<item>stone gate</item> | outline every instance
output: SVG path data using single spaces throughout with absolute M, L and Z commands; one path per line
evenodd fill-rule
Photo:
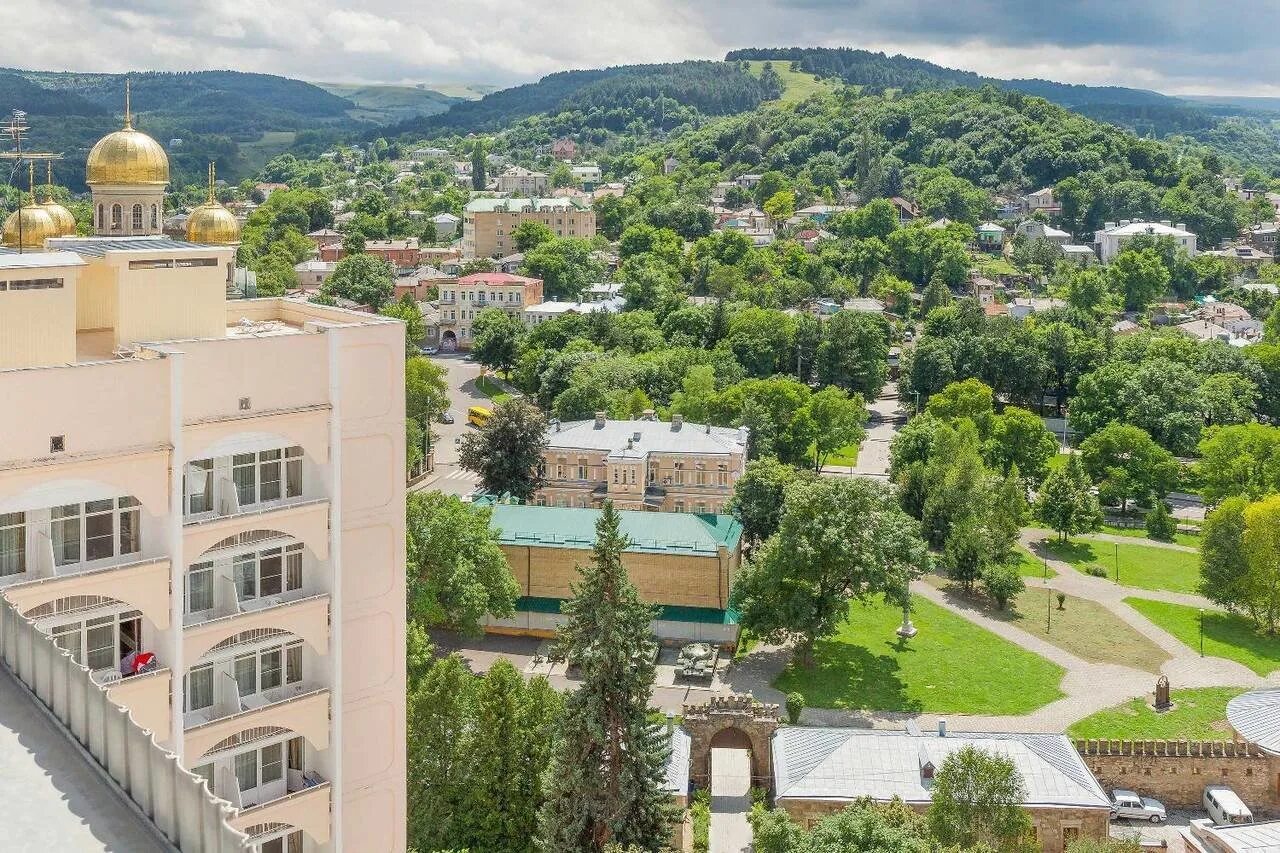
M 716 748 L 736 748 L 749 749 L 751 754 L 752 785 L 772 790 L 771 737 L 780 724 L 779 705 L 759 703 L 750 695 L 735 694 L 715 697 L 703 704 L 683 706 L 683 726 L 690 737 L 690 770 L 692 782 L 703 787 L 709 786 L 711 763 L 711 749 Z

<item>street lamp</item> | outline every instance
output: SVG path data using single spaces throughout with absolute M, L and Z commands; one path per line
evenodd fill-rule
M 919 391 L 917 390 L 913 391 L 914 397 L 914 414 L 919 415 Z
M 1203 629 L 1204 609 L 1200 607 L 1199 612 L 1199 629 L 1200 651 L 1200 656 L 1204 658 L 1204 633 Z
M 1115 562 L 1115 581 L 1119 586 L 1120 580 L 1120 569 L 1118 557 L 1118 543 L 1113 543 L 1115 551 L 1114 564 Z
M 1044 565 L 1044 569 L 1043 580 L 1047 585 L 1048 577 L 1048 571 L 1049 569 L 1047 559 L 1047 552 L 1042 555 Z
M 1047 598 L 1046 596 L 1047 610 L 1047 614 L 1046 633 L 1050 633 L 1051 629 L 1053 592 L 1051 588 L 1046 588 Z

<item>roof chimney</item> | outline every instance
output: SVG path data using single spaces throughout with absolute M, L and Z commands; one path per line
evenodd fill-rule
M 672 415 L 671 425 L 672 423 L 672 429 L 677 431 L 681 429 L 684 422 L 684 418 L 682 414 L 677 413 Z
M 739 425 L 737 432 L 737 442 L 745 447 L 749 441 L 750 428 L 745 425 Z
M 640 442 L 642 433 L 638 429 L 632 433 L 632 442 L 636 443 Z
M 642 414 L 642 420 L 648 421 L 652 421 L 656 420 L 656 413 L 654 409 L 650 408 L 644 410 Z
M 1129 226 L 1131 224 L 1131 220 L 1127 219 L 1121 219 L 1119 223 L 1121 227 Z
M 603 411 L 597 411 L 595 414 L 595 420 L 594 425 L 596 429 L 604 428 L 603 427 L 606 421 L 606 413 Z
M 1104 230 L 1111 230 L 1116 227 L 1116 223 L 1113 221 L 1108 221 L 1104 223 Z
M 1161 220 L 1161 225 L 1162 225 L 1166 227 L 1172 227 L 1172 222 L 1169 220 Z
M 1177 229 L 1185 231 L 1186 229 L 1186 225 L 1187 224 L 1180 222 L 1175 225 Z
M 947 723 L 945 718 L 938 718 L 938 736 L 944 739 L 947 735 Z
M 560 432 L 561 421 L 557 418 L 552 418 L 550 424 L 554 429 L 555 432 Z

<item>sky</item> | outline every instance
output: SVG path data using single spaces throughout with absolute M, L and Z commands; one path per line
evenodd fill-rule
M 905 54 L 995 77 L 1039 77 L 1065 82 L 1123 85 L 1172 93 L 1280 96 L 1280 52 L 1270 49 L 1280 0 L 772 0 L 364 0 L 49 0 L 12 5 L 3 12 L 6 37 L 0 40 L 0 66 L 45 70 L 108 71 L 235 69 L 330 82 L 518 84 L 563 69 L 719 57 L 736 47 L 845 46 Z

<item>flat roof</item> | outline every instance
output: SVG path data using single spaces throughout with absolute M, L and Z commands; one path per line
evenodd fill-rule
M 161 843 L 144 819 L 126 803 L 121 792 L 104 777 L 51 718 L 38 707 L 35 699 L 0 665 L 0 778 L 0 800 L 5 804 L 4 834 L 7 849 L 63 851 L 129 851 L 133 853 L 163 853 L 174 849 Z
M 1028 791 L 1023 805 L 1110 809 L 1109 799 L 1065 734 L 982 733 L 914 734 L 902 731 L 817 727 L 782 727 L 773 735 L 772 748 L 777 798 L 851 801 L 865 796 L 882 801 L 897 797 L 908 803 L 930 802 L 932 781 L 921 772 L 926 763 L 939 770 L 947 756 L 968 745 L 1004 756 L 1014 762 Z
M 103 257 L 109 252 L 124 251 L 149 251 L 204 250 L 229 248 L 222 246 L 213 246 L 176 240 L 166 237 L 88 237 L 54 238 L 47 241 L 47 245 L 50 249 L 65 250 L 82 256 Z
M 78 255 L 68 251 L 40 251 L 19 253 L 5 250 L 0 255 L 0 270 L 46 268 L 76 266 L 84 266 L 86 262 Z
M 708 625 L 738 625 L 740 615 L 737 610 L 679 605 L 656 605 L 658 612 L 655 620 L 662 621 L 692 623 Z M 517 598 L 515 608 L 517 612 L 552 614 L 561 614 L 563 603 L 568 600 L 554 597 L 541 597 L 525 596 Z
M 620 531 L 630 541 L 627 552 L 636 552 L 714 556 L 722 546 L 732 551 L 740 544 L 743 526 L 734 518 L 726 515 L 620 510 Z M 596 540 L 596 525 L 602 510 L 573 507 L 547 507 L 499 503 L 492 506 L 491 527 L 498 530 L 500 544 L 591 550 Z
M 1280 848 L 1280 821 L 1267 821 L 1256 823 L 1205 827 L 1206 834 L 1232 853 L 1273 853 Z M 1190 836 L 1196 850 L 1204 850 L 1195 834 L 1184 830 Z
M 593 420 L 571 421 L 554 424 L 547 431 L 548 450 L 586 450 L 615 451 L 630 447 L 644 452 L 685 453 L 704 455 L 741 455 L 745 453 L 745 437 L 738 429 L 685 422 L 679 425 L 672 422 L 652 420 L 606 420 L 600 426 Z

